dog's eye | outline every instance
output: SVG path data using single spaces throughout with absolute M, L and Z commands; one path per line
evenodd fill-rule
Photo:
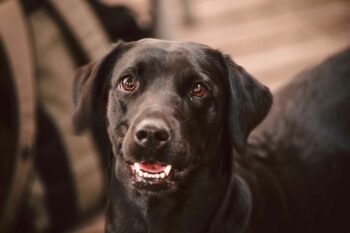
M 207 87 L 202 83 L 198 82 L 199 83 L 195 83 L 192 87 L 190 91 L 190 95 L 196 97 L 204 97 L 206 95 L 207 91 Z
M 131 76 L 127 76 L 123 78 L 122 79 L 120 83 L 120 88 L 123 90 L 127 92 L 130 92 L 136 89 L 137 85 L 137 82 L 135 78 Z

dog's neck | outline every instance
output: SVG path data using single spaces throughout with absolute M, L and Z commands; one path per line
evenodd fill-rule
M 289 208 L 286 201 L 287 196 L 279 178 L 279 175 L 275 173 L 278 172 L 278 162 L 273 157 L 274 152 L 270 150 L 266 150 L 265 145 L 248 145 L 248 149 L 247 153 L 236 161 L 236 176 L 239 177 L 246 182 L 252 196 L 252 202 L 254 203 L 250 220 L 248 226 L 250 232 L 272 233 L 273 232 L 297 232 L 292 229 L 293 225 L 290 221 L 291 219 Z M 291 226 L 287 230 L 285 226 Z

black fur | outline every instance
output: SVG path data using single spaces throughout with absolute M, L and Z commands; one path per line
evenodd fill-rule
M 333 232 L 344 233 L 350 231 L 350 224 L 347 213 L 350 208 L 350 185 L 349 181 L 350 173 L 350 48 L 328 59 L 319 65 L 298 75 L 295 80 L 276 93 L 273 106 L 269 115 L 250 137 L 249 154 L 246 158 L 245 166 L 255 164 L 258 156 L 264 165 L 264 169 L 272 172 L 276 182 L 280 187 L 279 196 L 283 197 L 284 208 L 288 214 L 278 228 L 274 227 L 274 232 L 281 232 L 288 221 L 289 232 L 311 233 L 316 232 Z M 281 219 L 280 211 L 270 209 L 272 205 L 268 204 L 260 207 L 260 215 L 275 213 L 275 219 L 268 222 L 266 216 L 261 218 L 261 225 L 266 224 L 263 228 L 268 229 L 273 223 L 276 227 L 276 218 Z M 273 231 L 266 230 L 258 232 L 271 232 Z M 261 196 L 261 192 L 256 193 Z

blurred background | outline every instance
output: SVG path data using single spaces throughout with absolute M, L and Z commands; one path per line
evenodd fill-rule
M 74 108 L 72 95 L 74 75 L 78 67 L 102 56 L 119 38 L 127 41 L 150 37 L 173 40 L 192 41 L 207 44 L 228 54 L 254 76 L 273 90 L 280 88 L 298 73 L 350 45 L 350 0 L 248 0 L 240 1 L 228 0 L 0 0 L 0 232 L 65 232 L 88 233 L 103 232 L 104 222 L 105 191 L 109 156 L 109 147 L 102 122 L 95 122 L 83 136 L 73 135 L 71 119 Z

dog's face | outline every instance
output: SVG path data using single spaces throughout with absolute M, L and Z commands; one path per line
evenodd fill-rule
M 76 95 L 77 111 L 75 117 L 75 126 L 79 130 L 84 128 L 93 114 L 95 104 L 106 104 L 106 118 L 109 136 L 115 158 L 115 176 L 132 189 L 142 193 L 159 195 L 175 191 L 195 174 L 209 167 L 220 167 L 215 165 L 229 160 L 224 160 L 224 156 L 231 156 L 231 145 L 238 151 L 244 151 L 245 142 L 249 133 L 266 115 L 271 103 L 271 97 L 269 91 L 228 58 L 217 51 L 201 44 L 174 42 L 148 39 L 130 43 L 120 43 L 103 59 L 81 69 L 76 80 Z M 98 96 L 105 94 L 105 101 L 98 102 Z
M 223 129 L 222 125 L 226 100 L 224 73 L 218 61 L 211 61 L 207 58 L 203 47 L 193 44 L 183 44 L 154 41 L 145 41 L 129 49 L 118 61 L 112 72 L 111 87 L 109 91 L 107 113 L 108 129 L 114 152 L 117 156 L 116 171 L 117 176 L 130 181 L 135 187 L 149 191 L 168 191 L 176 189 L 177 185 L 212 154 L 217 145 Z

